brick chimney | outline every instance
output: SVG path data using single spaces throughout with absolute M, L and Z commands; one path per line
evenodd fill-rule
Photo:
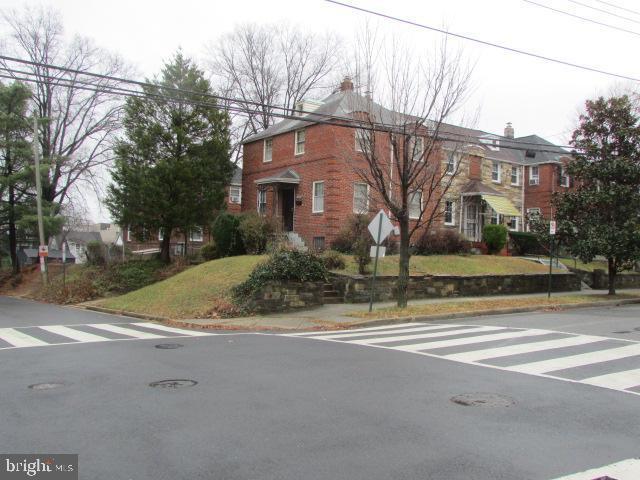
M 340 91 L 344 92 L 347 91 L 353 91 L 354 89 L 354 85 L 350 77 L 346 76 L 343 80 L 340 85 Z
M 511 122 L 507 122 L 506 126 L 504 130 L 504 137 L 510 138 L 513 139 L 514 137 L 514 129 Z

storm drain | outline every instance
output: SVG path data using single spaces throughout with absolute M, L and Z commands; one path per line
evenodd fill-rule
M 161 344 L 155 345 L 155 348 L 162 349 L 175 349 L 183 347 L 183 345 L 182 344 L 174 343 L 164 343 L 166 344 Z
M 498 394 L 488 393 L 467 393 L 454 396 L 450 399 L 453 403 L 464 406 L 479 407 L 508 407 L 515 404 L 515 400 L 510 397 Z
M 196 386 L 198 382 L 193 380 L 187 379 L 166 379 L 168 380 L 163 380 L 152 382 L 149 385 L 150 387 L 162 389 L 176 389 Z
M 29 389 L 36 390 L 49 390 L 63 387 L 65 385 L 62 383 L 58 383 L 50 382 L 48 383 L 41 383 L 30 385 L 28 387 Z

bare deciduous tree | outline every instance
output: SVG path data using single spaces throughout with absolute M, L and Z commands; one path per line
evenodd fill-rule
M 51 214 L 55 215 L 84 181 L 95 188 L 101 187 L 95 177 L 97 169 L 111 162 L 111 141 L 119 128 L 122 104 L 116 96 L 103 90 L 120 85 L 116 80 L 91 78 L 91 90 L 87 89 L 88 78 L 77 72 L 91 72 L 111 76 L 119 76 L 125 74 L 125 67 L 119 57 L 109 54 L 85 38 L 76 37 L 69 41 L 65 40 L 61 18 L 56 11 L 44 8 L 3 11 L 3 18 L 11 33 L 5 40 L 15 57 L 31 61 L 31 66 L 2 60 L 0 64 L 5 71 L 17 78 L 28 78 L 33 82 L 32 93 L 33 106 L 40 120 L 40 141 L 43 161 L 48 167 L 47 175 L 43 179 L 43 198 L 52 208 Z M 59 66 L 73 71 L 55 70 L 47 65 Z
M 345 158 L 357 174 L 370 188 L 372 198 L 395 218 L 400 229 L 398 293 L 397 306 L 406 307 L 409 275 L 410 245 L 413 234 L 431 230 L 445 214 L 444 202 L 459 172 L 461 162 L 455 160 L 462 149 L 465 139 L 460 130 L 446 123 L 463 103 L 470 88 L 471 68 L 464 63 L 461 53 L 450 53 L 446 42 L 418 58 L 415 48 L 409 48 L 396 41 L 390 42 L 379 69 L 371 65 L 372 53 L 369 49 L 380 49 L 375 40 L 366 35 L 360 44 L 364 49 L 360 54 L 359 69 L 367 74 L 367 96 L 353 95 L 353 104 L 349 109 L 359 124 L 355 136 L 360 154 L 345 154 Z M 371 92 L 375 92 L 380 104 L 371 100 Z M 344 147 L 345 152 L 353 152 L 352 144 Z
M 247 24 L 241 25 L 209 47 L 209 67 L 214 77 L 214 83 L 220 94 L 254 104 L 247 107 L 253 112 L 232 114 L 234 147 L 233 155 L 237 160 L 241 154 L 240 144 L 243 139 L 272 125 L 278 114 L 292 114 L 298 101 L 313 93 L 323 94 L 329 90 L 336 74 L 335 69 L 340 59 L 340 43 L 336 37 L 330 34 L 322 35 L 304 32 L 295 27 L 279 24 L 260 25 Z M 226 106 L 239 107 L 232 104 Z

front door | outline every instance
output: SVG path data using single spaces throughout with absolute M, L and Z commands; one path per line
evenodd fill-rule
M 282 209 L 283 227 L 284 231 L 293 231 L 294 218 L 294 214 L 295 196 L 293 188 L 281 190 L 282 205 Z
M 478 212 L 476 203 L 469 203 L 466 205 L 465 220 L 465 234 L 468 239 L 474 241 L 478 241 L 478 221 L 477 214 Z

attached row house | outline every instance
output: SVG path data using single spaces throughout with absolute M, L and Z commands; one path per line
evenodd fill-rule
M 356 171 L 354 166 L 363 167 L 363 155 L 357 138 L 358 128 L 338 124 L 346 118 L 356 118 L 366 109 L 375 110 L 381 116 L 397 114 L 356 93 L 350 78 L 345 78 L 338 90 L 320 102 L 302 101 L 295 109 L 300 112 L 299 118 L 287 118 L 243 141 L 243 162 L 241 211 L 253 210 L 273 218 L 292 243 L 319 249 L 327 249 L 352 214 L 372 214 L 382 208 L 382 204 Z M 525 231 L 527 215 L 540 214 L 548 218 L 553 216 L 551 199 L 554 192 L 570 188 L 571 184 L 563 166 L 571 159 L 569 152 L 537 136 L 515 137 L 512 125 L 508 123 L 502 136 L 472 129 L 443 125 L 443 131 L 450 137 L 454 135 L 462 140 L 452 147 L 444 141 L 431 161 L 440 162 L 441 168 L 455 176 L 444 200 L 438 228 L 455 229 L 471 241 L 480 242 L 483 226 L 490 223 L 504 224 L 512 231 Z M 387 134 L 375 132 L 377 148 L 388 151 L 390 164 L 393 155 Z M 410 198 L 409 215 L 425 208 L 419 191 Z

